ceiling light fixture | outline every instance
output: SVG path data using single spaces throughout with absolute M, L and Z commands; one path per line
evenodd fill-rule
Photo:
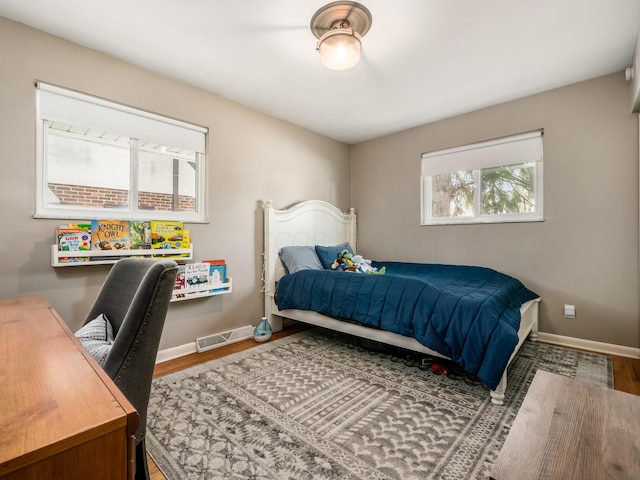
M 313 16 L 310 23 L 311 31 L 318 40 L 316 48 L 320 55 L 322 64 L 327 68 L 333 70 L 345 70 L 353 67 L 358 63 L 362 48 L 361 39 L 370 29 L 372 22 L 372 17 L 370 11 L 359 3 L 351 1 L 336 1 L 326 5 L 318 10 Z

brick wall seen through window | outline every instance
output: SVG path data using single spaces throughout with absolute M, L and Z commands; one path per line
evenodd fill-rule
M 75 205 L 93 208 L 122 208 L 127 206 L 128 200 L 128 190 L 89 186 L 48 183 L 48 187 L 59 200 L 62 205 Z M 139 196 L 139 208 L 143 210 L 168 211 L 173 211 L 173 196 L 168 194 L 140 191 Z M 195 207 L 195 200 L 193 196 L 180 195 L 178 199 L 178 211 L 193 211 Z

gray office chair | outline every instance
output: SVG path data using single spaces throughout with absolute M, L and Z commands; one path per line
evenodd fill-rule
M 177 271 L 177 264 L 172 260 L 137 259 L 127 258 L 118 261 L 111 269 L 93 306 L 86 319 L 85 324 L 102 314 L 106 315 L 113 328 L 114 341 L 104 362 L 103 368 L 139 413 L 139 424 L 136 434 L 136 479 L 148 479 L 149 475 L 146 455 L 145 440 L 147 411 L 156 357 L 167 311 L 171 297 Z

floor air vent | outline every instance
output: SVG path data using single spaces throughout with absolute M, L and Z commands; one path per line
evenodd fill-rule
M 196 343 L 197 352 L 199 353 L 228 344 L 229 344 L 249 338 L 253 337 L 253 327 L 249 325 L 243 327 L 203 337 L 197 338 Z

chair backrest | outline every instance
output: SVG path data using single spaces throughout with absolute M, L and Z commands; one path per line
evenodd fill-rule
M 85 324 L 103 312 L 113 326 L 114 334 L 114 341 L 103 368 L 136 409 L 140 418 L 139 426 L 136 432 L 136 438 L 138 442 L 143 438 L 146 430 L 146 416 L 156 357 L 167 311 L 171 297 L 177 271 L 177 264 L 172 260 L 136 259 L 129 258 L 120 260 L 112 267 L 92 308 L 86 319 Z

